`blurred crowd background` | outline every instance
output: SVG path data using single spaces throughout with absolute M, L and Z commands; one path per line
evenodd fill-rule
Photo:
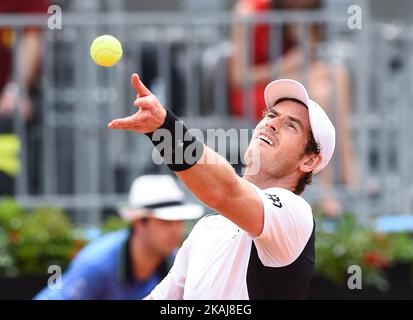
M 328 219 L 336 219 L 348 211 L 364 224 L 382 232 L 397 231 L 413 232 L 413 153 L 410 148 L 413 140 L 412 113 L 413 89 L 413 2 L 406 0 L 389 1 L 309 0 L 237 0 L 137 0 L 56 0 L 0 1 L 0 196 L 12 196 L 22 208 L 33 209 L 45 204 L 62 209 L 74 225 L 95 227 L 116 211 L 116 205 L 126 199 L 130 184 L 139 175 L 153 173 L 169 174 L 168 168 L 152 162 L 152 148 L 146 137 L 126 132 L 110 132 L 106 126 L 110 120 L 133 112 L 134 91 L 129 84 L 130 73 L 137 72 L 151 91 L 190 127 L 202 129 L 253 129 L 263 109 L 263 88 L 270 80 L 285 77 L 297 79 L 307 85 L 311 95 L 327 110 L 337 128 L 337 146 L 333 160 L 326 173 L 315 179 L 303 196 Z M 112 68 L 98 67 L 90 58 L 89 47 L 94 38 L 103 34 L 112 34 L 122 42 L 123 58 Z M 232 159 L 236 171 L 242 173 L 241 159 L 249 137 L 227 145 L 225 157 Z M 62 11 L 62 29 L 49 29 L 47 22 L 53 12 L 46 13 L 50 5 L 58 5 Z

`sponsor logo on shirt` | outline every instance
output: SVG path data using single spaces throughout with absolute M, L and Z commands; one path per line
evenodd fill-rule
M 279 198 L 274 194 L 270 194 L 266 193 L 264 194 L 268 197 L 267 198 L 271 200 L 273 205 L 279 208 L 282 208 L 282 204 Z

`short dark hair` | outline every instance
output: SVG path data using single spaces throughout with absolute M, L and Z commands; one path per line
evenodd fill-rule
M 316 142 L 311 130 L 311 128 L 307 134 L 307 142 L 302 155 L 309 154 L 320 154 L 320 145 Z M 306 186 L 312 184 L 312 180 L 313 172 L 305 172 L 300 178 L 297 183 L 293 192 L 296 194 L 300 194 L 304 192 Z M 273 106 L 285 101 L 292 101 L 301 104 L 307 108 L 306 104 L 300 100 L 293 98 L 286 97 L 278 99 Z
M 312 180 L 313 172 L 305 172 L 300 178 L 297 183 L 293 192 L 298 195 L 302 193 L 305 189 L 306 186 L 311 184 Z M 316 142 L 312 133 L 309 129 L 307 143 L 304 149 L 303 155 L 306 154 L 319 154 L 320 152 L 320 147 L 318 143 Z

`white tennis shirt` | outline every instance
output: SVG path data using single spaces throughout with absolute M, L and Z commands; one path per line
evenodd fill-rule
M 180 299 L 249 299 L 249 289 L 247 285 L 247 272 L 252 250 L 252 243 L 254 242 L 259 259 L 265 267 L 279 268 L 292 264 L 300 255 L 303 251 L 312 234 L 314 222 L 310 205 L 301 197 L 288 190 L 280 188 L 271 188 L 263 190 L 253 186 L 263 203 L 264 211 L 264 225 L 262 233 L 257 237 L 253 237 L 228 219 L 220 215 L 213 215 L 202 218 L 195 226 L 177 254 L 174 264 L 169 273 L 154 289 L 150 295 L 155 299 L 167 299 L 171 300 Z

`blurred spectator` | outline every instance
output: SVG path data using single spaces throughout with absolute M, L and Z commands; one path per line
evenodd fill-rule
M 40 28 L 36 27 L 25 27 L 23 31 L 20 45 L 17 51 L 17 57 L 13 57 L 13 48 L 16 44 L 16 33 L 13 28 L 0 28 L 0 134 L 11 133 L 13 126 L 13 114 L 18 106 L 19 102 L 21 107 L 19 114 L 24 122 L 33 125 L 34 121 L 38 116 L 39 111 L 34 104 L 29 93 L 36 81 L 36 77 L 39 68 L 42 52 L 42 33 Z M 2 0 L 0 3 L 0 14 L 47 14 L 49 0 L 44 0 L 28 1 L 24 0 Z M 5 194 L 13 194 L 14 186 L 14 181 L 13 176 L 0 170 L 0 195 Z M 12 58 L 18 59 L 17 64 L 19 65 L 17 78 L 13 78 L 13 66 L 16 62 Z M 20 88 L 17 83 L 19 79 L 21 83 Z
M 287 24 L 283 26 L 281 33 L 280 56 L 273 62 L 269 61 L 269 38 L 270 26 L 266 24 L 254 24 L 251 33 L 254 46 L 252 52 L 252 67 L 246 71 L 244 65 L 244 55 L 250 44 L 245 43 L 245 27 L 241 25 L 234 25 L 232 35 L 234 47 L 233 54 L 230 61 L 230 106 L 232 115 L 243 116 L 244 112 L 244 101 L 250 95 L 252 96 L 253 116 L 257 120 L 261 118 L 265 105 L 263 92 L 266 84 L 276 73 L 279 78 L 291 78 L 308 84 L 309 94 L 321 105 L 326 108 L 326 112 L 337 124 L 338 147 L 340 156 L 340 167 L 338 171 L 338 181 L 349 187 L 354 187 L 356 183 L 356 163 L 351 142 L 351 132 L 349 126 L 349 106 L 350 102 L 349 79 L 346 68 L 342 65 L 333 65 L 321 60 L 317 56 L 318 46 L 323 39 L 323 25 L 315 23 L 309 26 L 307 42 L 309 50 L 306 62 L 299 44 L 299 30 L 297 24 Z M 321 7 L 319 0 L 239 0 L 235 6 L 235 12 L 241 15 L 247 15 L 267 12 L 271 10 L 279 10 L 316 9 Z M 342 212 L 342 206 L 334 193 L 333 185 L 335 179 L 331 166 L 320 174 L 320 181 L 323 189 L 319 204 L 320 208 L 329 216 L 336 216 Z M 252 86 L 250 92 L 245 92 L 243 86 L 247 77 L 251 80 Z M 303 64 L 307 62 L 304 69 Z M 305 76 L 303 70 L 307 71 Z
M 203 213 L 203 209 L 200 205 L 184 203 L 184 195 L 170 175 L 148 175 L 137 178 L 131 186 L 128 205 L 120 208 L 121 216 L 132 223 L 130 230 L 123 230 L 114 232 L 97 239 L 79 252 L 62 278 L 61 289 L 45 288 L 34 299 L 62 299 L 66 300 L 95 299 L 103 300 L 126 299 L 140 299 L 148 295 L 157 284 L 165 277 L 173 263 L 177 247 L 183 239 L 184 231 L 184 220 L 199 219 Z

